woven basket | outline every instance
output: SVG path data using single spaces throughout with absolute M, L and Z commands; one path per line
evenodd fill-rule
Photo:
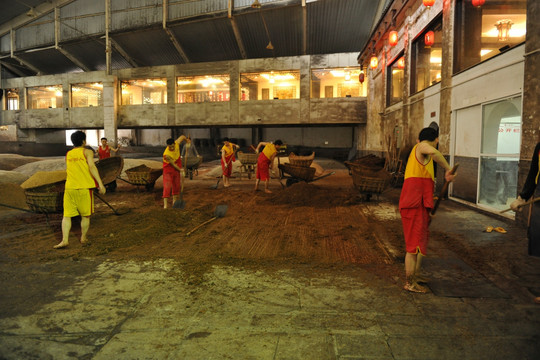
M 104 185 L 114 182 L 121 173 L 123 168 L 124 162 L 123 158 L 119 156 L 111 157 L 97 161 L 95 164 L 97 168 L 102 181 Z
M 299 156 L 291 152 L 289 155 L 289 161 L 291 165 L 301 166 L 305 167 L 309 167 L 313 161 L 315 155 L 314 151 L 311 155 L 307 156 Z
M 284 172 L 294 177 L 305 181 L 309 181 L 313 180 L 316 170 L 314 167 L 309 167 L 293 165 L 289 163 L 279 164 L 279 168 Z
M 253 165 L 257 164 L 258 158 L 258 154 L 254 153 L 246 153 L 239 151 L 237 154 L 239 161 L 244 165 Z
M 187 165 L 185 161 L 185 156 L 182 157 L 182 165 L 183 167 L 185 163 L 186 168 L 191 169 L 197 169 L 202 162 L 203 160 L 203 156 L 199 155 L 195 156 L 188 156 L 188 158 Z
M 50 213 L 61 213 L 63 210 L 63 201 L 65 182 L 63 181 L 57 183 L 25 190 L 26 202 L 32 212 L 49 214 Z
M 372 176 L 372 174 L 367 174 L 364 172 L 359 171 L 354 167 L 352 173 L 353 184 L 355 188 L 362 192 L 378 193 L 382 193 L 388 186 L 390 182 L 390 175 L 384 169 L 374 174 L 377 176 Z
M 149 185 L 154 184 L 157 179 L 162 175 L 163 169 L 154 169 L 150 168 L 143 164 L 139 166 L 129 169 L 125 171 L 128 177 L 130 183 L 137 185 Z

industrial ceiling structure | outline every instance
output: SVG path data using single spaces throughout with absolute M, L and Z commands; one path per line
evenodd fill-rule
M 2 78 L 90 71 L 218 61 L 353 52 L 360 52 L 391 0 L 48 0 L 0 0 L 0 62 Z M 110 56 L 105 55 L 110 48 Z

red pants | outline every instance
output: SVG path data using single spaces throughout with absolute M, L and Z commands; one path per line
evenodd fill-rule
M 226 177 L 231 177 L 232 171 L 232 162 L 234 161 L 233 156 L 234 155 L 231 155 L 225 158 L 225 163 L 221 157 L 221 163 L 223 174 Z M 229 165 L 228 166 L 226 169 L 225 165 Z
M 257 164 L 256 173 L 256 179 L 260 180 L 265 181 L 270 179 L 269 168 L 270 164 L 270 160 L 263 154 L 265 153 L 260 153 Z
M 403 229 L 407 253 L 416 254 L 419 250 L 422 255 L 426 255 L 426 251 L 429 238 L 429 209 L 424 207 L 418 207 L 414 208 L 402 208 L 400 211 L 402 219 Z
M 163 198 L 169 198 L 172 191 L 172 196 L 180 194 L 181 177 L 179 171 L 173 170 L 175 171 L 163 171 Z

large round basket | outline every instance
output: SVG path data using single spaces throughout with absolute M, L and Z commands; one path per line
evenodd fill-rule
M 259 154 L 253 153 L 246 153 L 239 151 L 237 154 L 239 160 L 242 164 L 243 165 L 253 165 L 257 164 Z
M 63 210 L 63 201 L 65 182 L 63 181 L 57 183 L 25 190 L 26 202 L 28 206 L 33 212 L 46 214 L 57 213 L 61 213 Z
M 293 151 L 289 155 L 289 163 L 292 165 L 306 167 L 310 167 L 310 166 L 314 159 L 315 154 L 314 151 L 311 155 L 307 156 L 300 156 L 296 155 Z
M 153 169 L 143 164 L 125 171 L 128 177 L 130 183 L 137 185 L 153 185 L 158 178 L 162 175 L 164 169 Z
M 102 181 L 105 186 L 115 181 L 122 171 L 124 163 L 124 159 L 120 156 L 111 157 L 97 161 L 95 164 L 97 168 Z
M 313 180 L 316 170 L 314 167 L 309 167 L 293 165 L 289 163 L 279 164 L 279 168 L 285 173 L 290 175 L 295 178 L 308 182 Z

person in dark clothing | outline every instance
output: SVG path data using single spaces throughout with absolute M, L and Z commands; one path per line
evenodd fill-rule
M 512 202 L 510 206 L 515 212 L 520 211 L 522 207 L 531 197 L 536 198 L 540 198 L 540 142 L 538 142 L 535 148 L 529 172 L 522 190 L 517 199 Z M 532 256 L 540 257 L 540 201 L 532 203 L 531 212 L 527 235 L 528 235 L 528 254 Z M 540 297 L 537 297 L 533 300 L 540 305 Z

